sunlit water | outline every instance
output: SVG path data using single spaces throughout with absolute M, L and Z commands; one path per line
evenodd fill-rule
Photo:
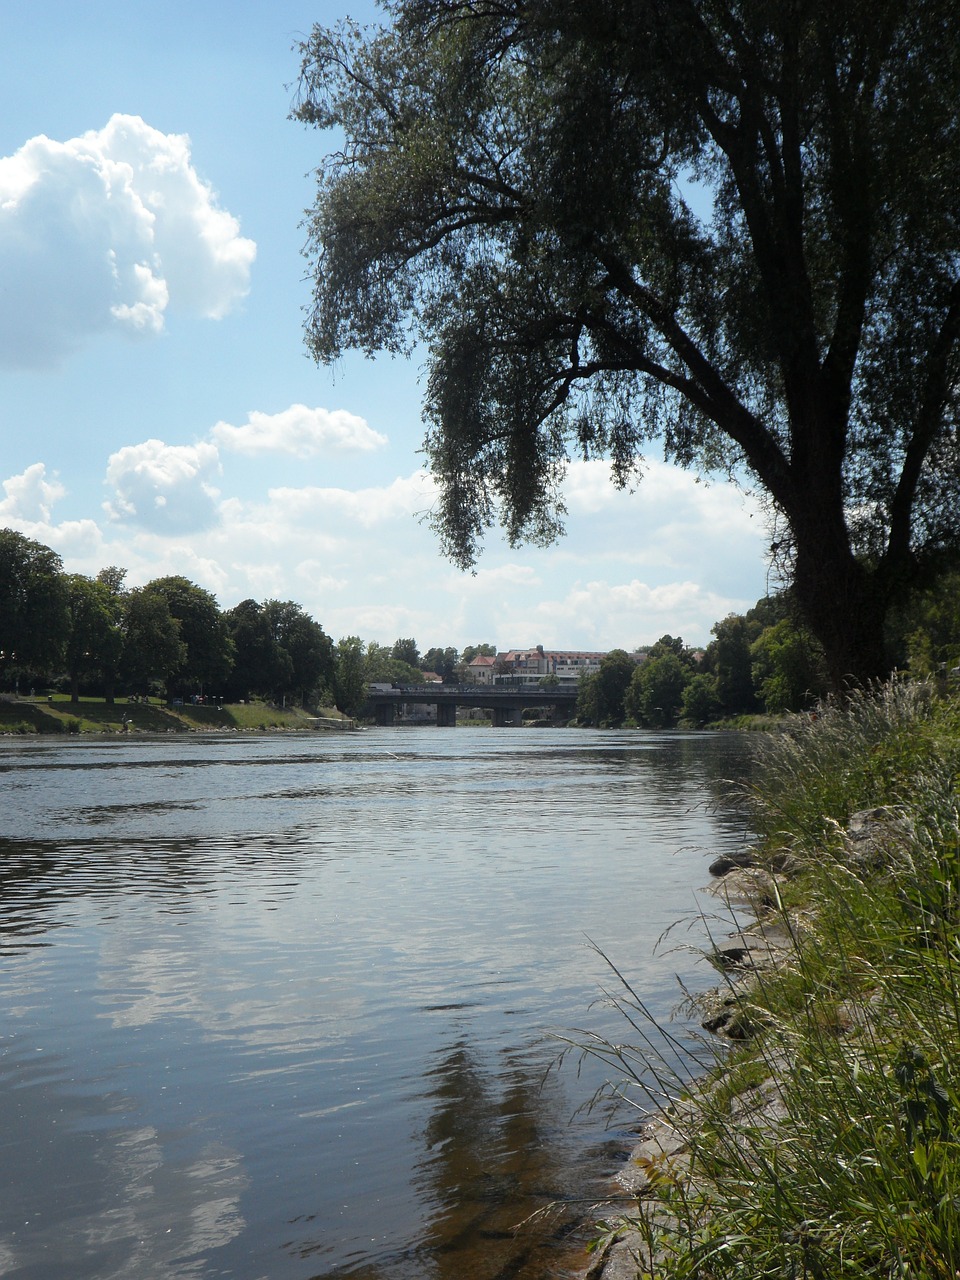
M 514 1234 L 516 1223 L 554 1201 L 578 1202 L 603 1190 L 619 1131 L 601 1113 L 574 1114 L 605 1078 L 597 1065 L 548 1070 L 561 1046 L 549 1033 L 579 1026 L 624 1038 L 617 1015 L 593 1002 L 612 976 L 587 938 L 613 958 L 659 1017 L 680 999 L 675 975 L 706 987 L 710 971 L 685 949 L 654 948 L 664 929 L 694 912 L 710 855 L 741 844 L 743 820 L 716 803 L 724 779 L 743 775 L 747 747 L 735 736 L 423 728 L 373 730 L 354 735 L 198 737 L 64 743 L 0 741 L 0 1011 L 0 1275 L 38 1280 L 158 1280 L 178 1277 L 283 1280 L 349 1276 L 380 1280 L 541 1280 L 575 1273 L 580 1245 L 562 1214 Z M 680 941 L 701 944 L 696 928 Z

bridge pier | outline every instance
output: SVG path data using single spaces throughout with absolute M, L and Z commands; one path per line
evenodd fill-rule
M 523 687 L 492 687 L 468 686 L 456 687 L 432 685 L 409 687 L 371 686 L 363 715 L 374 719 L 377 726 L 391 726 L 398 722 L 397 708 L 401 709 L 398 719 L 405 720 L 403 708 L 412 705 L 431 704 L 437 708 L 436 725 L 443 727 L 454 727 L 458 707 L 481 708 L 491 713 L 493 724 L 498 727 L 514 727 L 522 725 L 523 708 L 535 708 L 541 716 L 545 706 L 552 706 L 561 714 L 572 715 L 576 704 L 577 691 L 574 687 L 546 689 Z M 425 723 L 424 719 L 417 717 L 414 723 Z
M 493 727 L 519 727 L 522 723 L 522 708 L 518 706 L 494 706 L 493 711 Z

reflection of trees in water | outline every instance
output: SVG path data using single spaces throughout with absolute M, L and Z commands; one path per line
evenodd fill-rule
M 434 1273 L 441 1280 L 527 1278 L 546 1275 L 545 1249 L 557 1245 L 571 1225 L 569 1216 L 563 1222 L 549 1214 L 515 1232 L 520 1220 L 563 1199 L 567 1193 L 558 1180 L 559 1159 L 550 1133 L 558 1126 L 557 1108 L 563 1104 L 551 1082 L 545 1087 L 541 1065 L 512 1063 L 502 1072 L 485 1068 L 462 1042 L 448 1051 L 426 1079 L 435 1107 L 424 1133 L 426 1152 L 420 1175 L 437 1209 L 425 1235 L 424 1246 L 432 1256 Z
M 671 822 L 695 809 L 710 814 L 710 824 L 721 833 L 747 834 L 748 816 L 744 788 L 754 774 L 757 753 L 765 735 L 731 732 L 639 731 L 599 731 L 600 738 L 609 733 L 609 746 L 601 742 L 575 751 L 580 770 L 569 770 L 569 755 L 565 759 L 568 787 L 596 788 L 597 802 L 609 809 L 613 803 L 649 822 L 659 815 Z M 677 844 L 685 844 L 685 837 L 680 833 Z
M 570 1163 L 557 1148 L 569 1114 L 553 1074 L 545 1080 L 542 1060 L 512 1061 L 505 1054 L 500 1064 L 484 1065 L 475 1051 L 463 1041 L 439 1052 L 437 1063 L 423 1076 L 424 1094 L 433 1109 L 419 1138 L 424 1150 L 414 1182 L 424 1211 L 419 1239 L 408 1249 L 376 1262 L 318 1273 L 316 1280 L 461 1280 L 542 1280 L 562 1274 L 579 1274 L 585 1258 L 583 1242 L 573 1234 L 577 1226 L 575 1191 L 562 1182 Z M 301 1257 L 313 1250 L 300 1248 Z
M 721 830 L 744 829 L 746 820 L 744 787 L 753 775 L 758 745 L 763 736 L 738 733 L 710 732 L 696 734 L 679 732 L 657 735 L 657 749 L 639 757 L 655 785 L 655 790 L 661 804 L 667 806 L 686 797 L 709 809 Z M 702 792 L 708 792 L 708 799 L 704 802 Z

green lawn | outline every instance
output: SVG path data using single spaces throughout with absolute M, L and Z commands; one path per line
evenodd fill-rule
M 263 703 L 227 704 L 222 707 L 187 705 L 171 707 L 157 701 L 146 704 L 119 699 L 112 705 L 102 699 L 82 698 L 74 704 L 67 696 L 56 695 L 51 699 L 21 699 L 12 702 L 0 701 L 0 733 L 150 733 L 228 730 L 256 731 L 309 729 L 314 727 L 314 716 L 297 709 L 282 709 Z M 341 720 L 347 727 L 351 722 L 333 708 L 324 708 L 318 713 L 328 720 Z

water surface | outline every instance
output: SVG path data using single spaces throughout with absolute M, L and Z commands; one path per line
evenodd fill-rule
M 736 736 L 400 728 L 346 735 L 220 736 L 63 743 L 0 741 L 0 1010 L 0 1275 L 35 1280 L 150 1280 L 173 1277 L 291 1280 L 352 1276 L 375 1280 L 539 1280 L 572 1274 L 581 1257 L 563 1214 L 515 1234 L 515 1224 L 550 1203 L 596 1195 L 620 1133 L 600 1113 L 574 1115 L 604 1078 L 598 1066 L 547 1072 L 559 1049 L 549 1031 L 583 1025 L 622 1039 L 623 1029 L 611 1010 L 591 1006 L 611 976 L 587 938 L 613 958 L 660 1017 L 678 1002 L 676 976 L 707 986 L 710 974 L 687 951 L 654 947 L 664 929 L 692 911 L 709 855 L 742 842 L 743 821 L 731 808 L 714 808 L 724 780 L 744 772 L 745 746 Z

